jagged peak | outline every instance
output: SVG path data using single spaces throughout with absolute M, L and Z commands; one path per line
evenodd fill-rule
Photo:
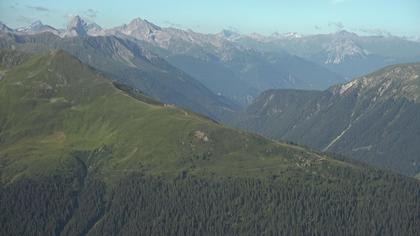
M 76 15 L 69 19 L 67 26 L 67 31 L 65 34 L 65 36 L 71 36 L 69 37 L 80 36 L 86 36 L 87 34 L 87 23 L 78 15 Z
M 156 30 L 161 30 L 161 27 L 158 26 L 151 22 L 146 20 L 139 17 L 135 18 L 127 25 L 132 26 L 139 28 L 137 27 L 146 27 L 150 29 L 150 28 Z
M 87 25 L 87 23 L 78 15 L 71 17 L 67 25 L 67 29 L 70 30 L 68 29 L 83 27 Z
M 241 38 L 242 36 L 239 32 L 231 30 L 225 29 L 224 29 L 215 35 L 218 36 L 218 37 L 232 41 L 234 41 Z

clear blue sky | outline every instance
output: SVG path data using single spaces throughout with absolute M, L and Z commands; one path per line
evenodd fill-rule
M 381 32 L 404 36 L 420 36 L 420 0 L 275 0 L 165 0 L 130 0 L 124 1 L 96 0 L 0 0 L 0 20 L 13 28 L 26 25 L 38 18 L 44 23 L 60 28 L 64 27 L 69 16 L 78 14 L 106 28 L 123 24 L 136 17 L 141 17 L 162 26 L 172 26 L 191 29 L 195 31 L 213 33 L 225 29 L 234 29 L 243 33 L 255 32 L 267 35 L 276 32 L 296 32 L 307 34 L 333 32 L 343 28 L 350 31 L 372 34 Z

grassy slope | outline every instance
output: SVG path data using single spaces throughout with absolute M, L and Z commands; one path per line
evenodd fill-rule
M 0 139 L 0 154 L 2 170 L 2 182 L 6 183 L 21 177 L 58 173 L 71 169 L 78 162 L 82 161 L 89 172 L 102 176 L 106 181 L 112 181 L 116 177 L 139 172 L 162 176 L 176 176 L 187 171 L 189 175 L 210 176 L 258 176 L 263 177 L 285 173 L 301 172 L 301 168 L 306 168 L 308 172 L 321 173 L 323 169 L 350 165 L 329 159 L 299 147 L 269 141 L 258 136 L 227 128 L 192 113 L 174 107 L 143 102 L 114 87 L 110 82 L 63 51 L 59 51 L 48 55 L 35 57 L 23 64 L 7 71 L 4 79 L 0 81 L 0 122 L 1 126 Z

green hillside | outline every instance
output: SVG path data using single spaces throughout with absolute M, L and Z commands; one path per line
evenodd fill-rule
M 3 181 L 7 182 L 21 176 L 44 173 L 46 166 L 63 163 L 70 157 L 65 154 L 77 151 L 81 152 L 112 149 L 112 155 L 98 163 L 94 162 L 107 178 L 108 174 L 141 170 L 158 175 L 165 173 L 175 175 L 182 171 L 189 171 L 193 173 L 197 171 L 220 175 L 234 174 L 238 159 L 244 166 L 238 174 L 250 175 L 260 172 L 259 167 L 270 163 L 279 165 L 285 163 L 293 164 L 292 160 L 276 158 L 288 152 L 297 154 L 303 158 L 319 158 L 303 150 L 273 143 L 256 136 L 225 128 L 194 113 L 180 110 L 170 105 L 160 105 L 141 95 L 131 96 L 113 86 L 110 82 L 61 50 L 46 56 L 34 57 L 26 63 L 6 72 L 1 88 L 1 96 L 2 152 L 7 164 L 3 171 Z M 141 102 L 138 96 L 142 97 L 150 103 Z M 264 159 L 262 163 L 256 162 L 259 158 Z
M 140 91 L 121 85 L 114 85 L 94 70 L 63 51 L 56 51 L 36 56 L 24 56 L 26 61 L 12 60 L 16 66 L 2 66 L 0 85 L 0 158 L 1 178 L 0 225 L 1 235 L 26 235 L 30 234 L 51 235 L 174 235 L 197 234 L 201 235 L 312 234 L 387 234 L 416 235 L 419 231 L 420 185 L 418 181 L 359 165 L 343 162 L 298 146 L 271 141 L 256 135 L 227 128 L 197 114 L 157 102 L 143 95 Z M 13 51 L 1 51 L 0 58 L 13 57 Z

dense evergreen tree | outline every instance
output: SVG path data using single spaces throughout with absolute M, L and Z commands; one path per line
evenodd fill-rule
M 48 178 L 37 181 L 24 181 L 1 187 L 1 235 L 173 235 L 346 235 L 417 235 L 420 231 L 420 183 L 414 180 L 408 180 L 398 176 L 374 170 L 371 174 L 361 173 L 357 175 L 343 170 L 336 170 L 335 176 L 341 179 L 351 179 L 351 181 L 322 181 L 306 175 L 286 180 L 280 177 L 267 179 L 237 178 L 208 179 L 188 176 L 171 179 L 133 175 L 123 180 L 105 193 L 104 185 L 96 180 L 86 180 L 87 183 L 75 184 L 81 179 Z

